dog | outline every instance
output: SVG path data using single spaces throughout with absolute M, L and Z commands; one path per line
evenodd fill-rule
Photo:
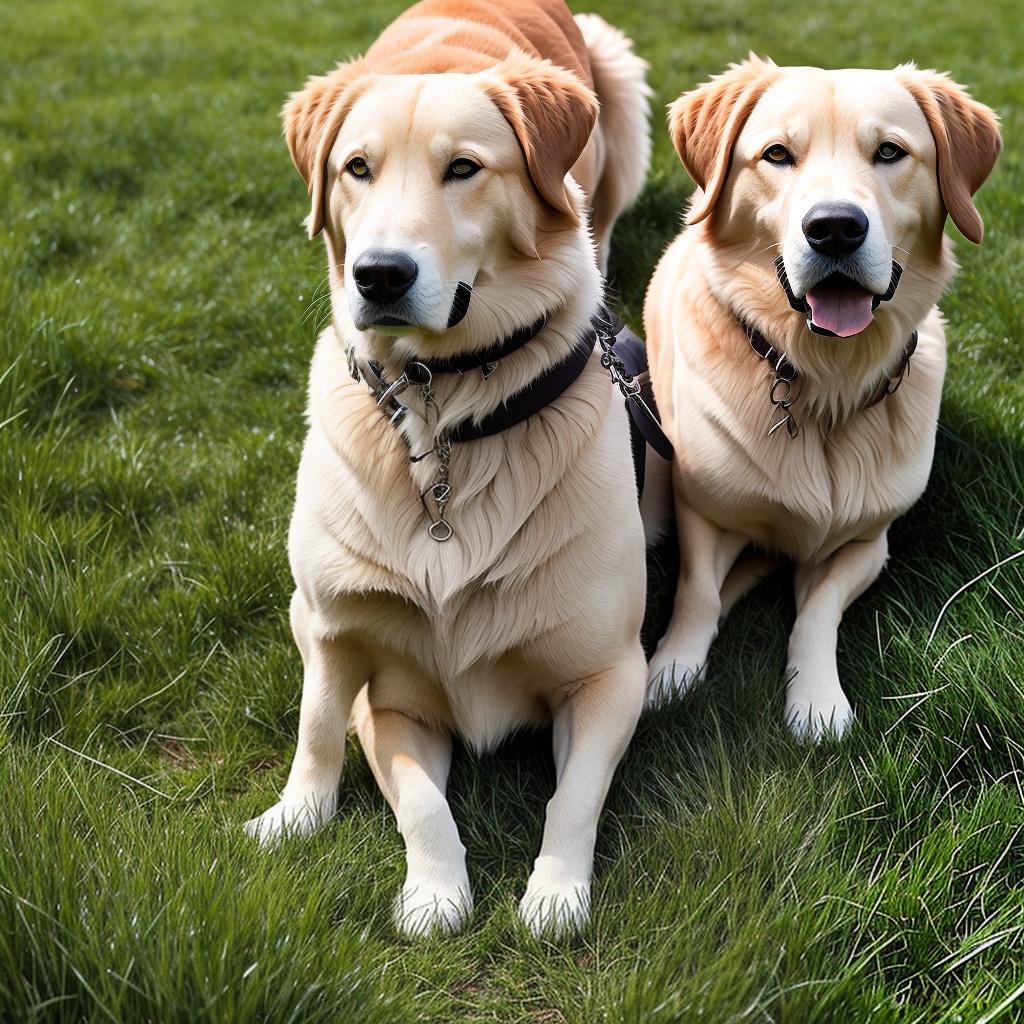
M 534 932 L 574 929 L 587 919 L 596 827 L 609 784 L 642 710 L 647 671 L 639 636 L 645 597 L 645 537 L 636 497 L 626 414 L 595 351 L 591 319 L 600 305 L 611 225 L 642 188 L 650 153 L 645 67 L 624 35 L 592 14 L 574 18 L 560 0 L 424 0 L 393 21 L 364 56 L 310 81 L 283 109 L 286 140 L 311 197 L 309 236 L 324 231 L 333 317 L 317 344 L 310 372 L 308 422 L 288 542 L 295 584 L 290 620 L 304 666 L 297 749 L 280 801 L 246 826 L 261 840 L 312 830 L 333 815 L 350 719 L 404 841 L 408 872 L 394 909 L 398 929 L 414 936 L 459 927 L 473 906 L 464 850 L 445 795 L 454 734 L 476 751 L 490 751 L 515 730 L 551 723 L 557 782 L 540 849 L 519 910 Z M 540 409 L 495 433 L 488 426 L 563 381 L 571 364 L 576 378 Z
M 919 499 L 929 479 L 946 358 L 943 320 L 935 305 L 957 266 L 943 228 L 947 215 L 966 238 L 979 244 L 984 227 L 972 198 L 992 170 L 1002 145 L 997 117 L 947 76 L 905 64 L 891 71 L 787 68 L 753 56 L 680 98 L 670 107 L 670 133 L 679 157 L 697 186 L 684 229 L 661 258 L 646 295 L 644 317 L 655 395 L 676 454 L 672 482 L 681 560 L 680 580 L 669 626 L 650 663 L 649 702 L 682 692 L 700 676 L 719 623 L 740 595 L 773 568 L 772 554 L 793 561 L 796 614 L 788 649 L 786 719 L 798 737 L 842 736 L 852 721 L 852 708 L 840 684 L 835 653 L 842 612 L 878 577 L 887 559 L 887 529 Z M 769 557 L 739 558 L 750 545 Z

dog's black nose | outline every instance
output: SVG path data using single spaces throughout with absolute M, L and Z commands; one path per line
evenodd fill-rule
M 802 230 L 810 246 L 819 253 L 834 257 L 848 256 L 857 250 L 863 243 L 868 233 L 869 223 L 867 216 L 861 208 L 849 202 L 819 202 L 812 206 L 802 220 Z
M 353 277 L 360 294 L 369 301 L 382 304 L 396 301 L 407 293 L 418 275 L 418 266 L 413 259 L 401 252 L 394 250 L 377 249 L 364 252 L 354 263 L 352 269 Z

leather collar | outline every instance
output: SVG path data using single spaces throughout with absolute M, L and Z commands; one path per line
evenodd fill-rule
M 444 358 L 416 360 L 433 375 L 452 373 L 464 374 L 478 369 L 483 373 L 484 379 L 488 378 L 501 360 L 522 348 L 540 334 L 548 323 L 549 315 L 545 314 L 533 323 L 520 328 L 508 336 L 485 349 Z
M 581 375 L 593 351 L 596 340 L 596 333 L 592 328 L 587 330 L 562 361 L 550 367 L 542 374 L 528 383 L 526 387 L 513 395 L 480 421 L 465 420 L 448 432 L 447 437 L 453 443 L 471 441 L 493 436 L 528 419 L 561 396 Z M 488 375 L 481 365 L 486 380 Z M 446 372 L 466 372 L 462 371 L 441 371 Z
M 464 374 L 479 370 L 486 381 L 493 373 L 500 360 L 519 350 L 541 333 L 550 318 L 546 315 L 485 349 L 448 358 L 412 360 L 406 364 L 404 372 L 394 381 L 388 381 L 383 365 L 374 360 L 361 367 L 350 349 L 348 355 L 349 372 L 353 379 L 365 383 L 385 415 L 396 426 L 409 410 L 398 398 L 409 387 L 428 389 L 434 375 L 453 373 Z M 529 418 L 562 395 L 582 374 L 597 341 L 596 317 L 563 359 L 551 366 L 479 421 L 466 420 L 446 432 L 446 440 L 451 443 L 472 441 L 495 435 Z

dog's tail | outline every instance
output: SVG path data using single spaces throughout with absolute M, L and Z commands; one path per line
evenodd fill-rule
M 635 54 L 631 39 L 596 14 L 578 14 L 575 18 L 588 49 L 595 90 L 601 107 L 599 120 L 603 150 L 598 181 L 593 197 L 594 235 L 603 263 L 606 259 L 612 229 L 618 216 L 637 199 L 645 183 L 651 156 L 651 139 L 649 117 L 649 97 L 653 94 L 646 80 L 647 63 Z

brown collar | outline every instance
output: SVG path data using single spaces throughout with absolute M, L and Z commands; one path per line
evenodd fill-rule
M 769 401 L 779 415 L 766 431 L 769 436 L 784 426 L 791 439 L 799 434 L 799 425 L 790 410 L 800 391 L 794 389 L 799 380 L 799 373 L 786 354 L 777 349 L 754 326 L 740 322 L 753 351 L 771 367 L 773 372 L 769 388 Z M 898 390 L 909 370 L 910 360 L 918 345 L 918 333 L 914 330 L 905 346 L 898 366 L 894 374 L 882 376 L 855 411 L 860 412 L 876 405 Z

